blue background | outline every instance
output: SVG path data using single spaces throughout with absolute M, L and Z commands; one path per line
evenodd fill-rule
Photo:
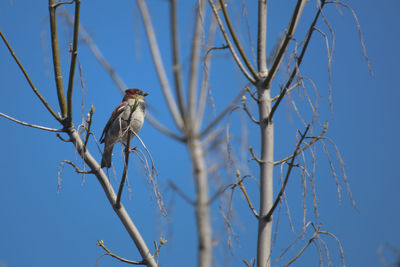
M 353 1 L 349 3 L 357 13 L 374 75 L 370 76 L 362 51 L 356 25 L 351 13 L 342 7 L 343 17 L 333 4 L 324 11 L 335 32 L 336 41 L 332 64 L 333 112 L 329 108 L 327 55 L 323 37 L 315 32 L 301 70 L 303 74 L 313 79 L 319 90 L 320 122 L 329 121 L 328 137 L 335 141 L 344 159 L 349 181 L 359 212 L 352 207 L 333 147 L 328 145 L 342 190 L 340 201 L 323 146 L 317 146 L 316 184 L 320 217 L 313 216 L 311 191 L 307 196 L 307 221 L 320 222 L 323 230 L 329 230 L 340 239 L 348 266 L 380 266 L 379 249 L 388 262 L 396 261 L 395 253 L 384 244 L 400 249 L 399 176 L 397 171 L 400 127 L 396 118 L 400 111 L 398 101 L 400 93 L 397 77 L 398 73 L 400 32 L 397 18 L 400 5 L 396 0 L 381 1 Z M 0 117 L 2 148 L 0 160 L 0 266 L 94 266 L 103 250 L 95 244 L 101 238 L 112 251 L 126 258 L 140 260 L 138 253 L 109 204 L 95 177 L 77 175 L 70 166 L 59 167 L 61 160 L 71 160 L 81 167 L 82 163 L 71 145 L 60 141 L 54 134 L 22 126 Z M 129 176 L 132 194 L 125 190 L 123 200 L 135 223 L 152 250 L 152 243 L 162 237 L 169 241 L 161 250 L 160 259 L 162 266 L 194 266 L 196 262 L 196 237 L 193 207 L 171 191 L 166 182 L 171 180 L 192 197 L 194 188 L 186 147 L 164 136 L 146 122 L 140 134 L 151 151 L 159 172 L 158 181 L 169 211 L 169 218 L 163 218 L 157 210 L 139 162 L 133 159 Z M 171 130 L 177 132 L 165 106 L 151 59 L 138 8 L 133 1 L 120 1 L 116 4 L 109 1 L 81 1 L 81 21 L 104 55 L 129 87 L 137 87 L 149 92 L 150 112 Z M 54 109 L 58 110 L 51 60 L 47 1 L 4 1 L 0 1 L 0 27 L 35 84 Z M 59 127 L 33 93 L 3 43 L 0 47 L 0 111 L 23 121 L 55 128 Z M 238 238 L 231 253 L 226 247 L 226 234 L 218 208 L 219 201 L 213 203 L 212 221 L 214 228 L 214 236 L 219 242 L 214 251 L 215 261 L 221 266 L 243 266 L 242 259 L 249 261 L 255 257 L 256 237 L 256 222 L 242 196 L 235 191 L 233 221 Z M 80 41 L 79 54 L 84 82 L 84 114 L 92 103 L 96 109 L 92 130 L 98 138 L 112 110 L 121 101 L 121 94 L 108 75 L 97 62 L 85 44 Z M 227 51 L 219 51 L 211 68 L 211 88 L 217 114 L 247 83 L 233 64 Z M 295 233 L 291 232 L 284 205 L 281 210 L 277 240 L 273 252 L 273 263 L 301 231 L 303 226 L 302 187 L 299 173 L 295 171 L 287 189 L 287 196 Z M 275 117 L 276 135 L 275 158 L 280 159 L 290 154 L 295 146 L 297 129 L 305 130 L 286 97 Z M 166 67 L 171 65 L 168 19 L 168 1 L 148 1 Z M 239 162 L 245 162 L 249 155 L 238 146 L 244 139 L 257 148 L 258 130 L 248 122 L 243 114 L 235 113 L 231 118 L 234 150 Z M 277 36 L 283 33 L 291 14 L 286 9 L 294 7 L 293 1 L 270 1 L 268 17 L 268 51 L 271 50 Z M 186 1 L 179 6 L 182 62 L 186 77 L 189 64 L 189 50 L 194 14 L 192 3 Z M 70 29 L 63 18 L 59 18 L 59 31 L 64 80 L 68 76 Z M 82 92 L 77 72 L 74 99 L 74 124 L 82 123 Z M 299 43 L 315 13 L 315 4 L 311 1 L 307 5 L 296 36 Z M 293 266 L 318 266 L 318 252 L 313 245 Z M 312 114 L 301 90 L 292 94 L 307 123 L 311 121 Z M 222 184 L 228 184 L 236 178 L 227 170 L 211 180 L 213 193 Z M 335 241 L 328 237 L 323 237 L 329 248 L 334 267 L 340 265 L 340 254 Z M 277 265 L 282 265 L 295 255 L 313 233 L 310 228 L 307 236 L 299 241 Z M 120 177 L 121 163 L 119 145 L 115 150 L 114 162 L 117 172 L 116 178 L 110 173 L 111 180 L 116 189 Z M 103 257 L 97 266 L 119 266 L 124 265 L 111 257 Z M 287 76 L 283 70 L 278 75 L 272 94 L 276 95 Z M 249 180 L 246 185 L 257 208 L 255 183 Z M 258 176 L 256 165 L 252 162 L 241 173 Z M 255 42 L 255 15 L 249 15 L 253 45 Z M 236 7 L 231 10 L 235 22 L 240 21 L 242 9 Z M 279 191 L 279 168 L 275 168 L 275 192 Z M 214 108 L 208 108 L 205 118 L 209 122 L 214 116 Z M 92 142 L 89 150 L 100 160 L 100 153 Z M 240 31 L 240 39 L 248 41 L 244 26 Z M 256 14 L 255 7 L 249 4 L 247 13 Z M 248 126 L 245 139 L 241 129 L 244 123 Z M 329 32 L 320 19 L 317 27 Z M 57 194 L 58 178 L 62 179 L 61 188 Z M 216 45 L 224 44 L 218 33 Z M 311 85 L 307 83 L 310 94 L 314 97 Z M 322 128 L 316 124 L 315 136 Z M 311 160 L 310 154 L 306 154 L 309 168 Z M 249 107 L 256 114 L 255 105 Z

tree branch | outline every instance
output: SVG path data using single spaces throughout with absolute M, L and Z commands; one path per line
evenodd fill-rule
M 236 46 L 246 66 L 250 71 L 252 73 L 253 77 L 257 77 L 257 73 L 256 71 L 251 64 L 246 55 L 236 35 L 234 30 L 230 19 L 225 5 L 224 0 L 219 0 L 221 9 L 222 9 L 225 21 L 228 27 L 230 34 L 231 35 Z
M 67 115 L 67 106 L 65 98 L 64 91 L 63 81 L 61 68 L 59 48 L 58 39 L 57 28 L 56 11 L 56 7 L 55 0 L 49 0 L 50 27 L 51 33 L 51 39 L 53 59 L 54 73 L 59 104 L 62 116 L 62 119 L 65 119 Z
M 134 261 L 123 258 L 113 253 L 104 245 L 104 241 L 102 240 L 98 240 L 97 245 L 101 247 L 107 252 L 106 255 L 109 255 L 125 263 L 127 263 L 135 265 L 146 265 L 146 264 L 143 260 L 141 261 Z
M 78 133 L 75 128 L 71 127 L 67 129 L 67 132 L 78 153 L 89 167 L 93 173 L 97 178 L 103 189 L 111 205 L 123 224 L 128 233 L 134 242 L 142 257 L 147 266 L 156 267 L 157 265 L 146 244 L 137 228 L 128 214 L 122 203 L 120 205 L 119 209 L 115 209 L 116 199 L 116 195 L 114 190 L 108 178 L 104 172 L 101 168 L 99 164 L 85 147 Z
M 246 199 L 249 206 L 249 207 L 253 213 L 253 215 L 257 218 L 259 218 L 259 216 L 257 212 L 252 204 L 252 203 L 243 184 L 243 180 L 247 177 L 245 175 L 242 179 L 241 177 L 239 169 L 238 171 L 237 169 L 236 176 L 238 180 L 238 184 L 240 188 Z
M 265 163 L 257 157 L 256 156 L 252 147 L 249 147 L 248 149 L 252 156 L 252 158 L 248 161 L 254 160 L 259 164 Z
M 189 204 L 193 206 L 195 206 L 196 203 L 175 184 L 170 180 L 167 181 L 167 182 L 170 187 L 180 196 Z
M 361 43 L 363 54 L 364 57 L 367 63 L 368 68 L 371 75 L 373 76 L 374 73 L 373 72 L 368 55 L 366 50 L 364 38 L 361 30 L 361 26 L 358 20 L 358 18 L 355 11 L 348 5 L 345 3 L 338 1 L 327 1 L 323 3 L 330 4 L 335 4 L 343 6 L 348 9 L 349 9 L 352 14 L 357 26 L 359 37 Z M 322 9 L 322 4 L 321 7 Z
M 251 120 L 252 121 L 257 124 L 259 124 L 259 121 L 256 120 L 250 112 L 248 108 L 247 109 L 246 99 L 245 95 L 242 95 L 242 106 L 243 110 L 244 110 Z
M 317 238 L 318 234 L 318 229 L 317 229 L 312 236 L 303 247 L 298 253 L 298 254 L 295 255 L 288 263 L 283 266 L 286 267 L 287 267 L 300 257 L 311 243 Z
M 258 3 L 258 18 L 257 41 L 257 60 L 258 70 L 262 76 L 267 75 L 267 65 L 266 46 L 267 24 L 267 0 L 259 0 Z
M 201 38 L 202 22 L 204 18 L 205 0 L 198 0 L 195 24 L 195 29 L 193 34 L 191 56 L 190 60 L 189 79 L 188 108 L 189 114 L 190 126 L 194 127 L 195 123 L 196 101 L 197 96 L 198 78 L 200 58 Z
M 324 5 L 326 4 L 325 0 L 321 0 L 321 6 L 320 6 L 316 15 L 308 30 L 302 50 L 298 58 L 297 59 L 296 65 L 294 66 L 290 76 L 281 93 L 277 99 L 273 107 L 272 108 L 267 120 L 269 122 L 271 122 L 274 114 L 281 101 L 287 92 L 289 87 L 291 84 L 293 80 L 296 75 L 301 64 L 306 51 L 317 21 Z
M 278 51 L 276 55 L 272 65 L 269 71 L 268 75 L 263 84 L 264 88 L 269 88 L 273 80 L 279 69 L 290 41 L 292 38 L 295 31 L 300 18 L 307 0 L 298 0 L 295 8 L 292 15 L 291 20 L 285 34 L 284 38 L 283 38 Z
M 64 129 L 58 129 L 50 128 L 42 126 L 32 124 L 18 120 L 12 117 L 0 112 L 0 116 L 2 116 L 10 120 L 20 124 L 26 126 L 30 127 L 47 131 L 54 132 L 64 132 Z
M 90 132 L 93 119 L 94 110 L 95 110 L 92 104 L 91 106 L 86 123 L 87 123 L 86 134 L 85 140 L 84 142 L 84 146 L 86 147 L 88 142 L 91 131 Z
M 184 142 L 185 140 L 185 138 L 178 135 L 171 131 L 166 127 L 163 125 L 152 116 L 148 113 L 146 113 L 146 120 L 155 128 L 167 136 L 172 138 L 173 139 L 177 140 L 175 141 Z
M 199 97 L 198 105 L 198 109 L 196 115 L 197 119 L 196 120 L 195 131 L 198 132 L 201 127 L 204 117 L 204 113 L 206 108 L 207 90 L 209 87 L 209 79 L 210 75 L 209 74 L 211 70 L 211 51 L 218 50 L 227 49 L 228 47 L 227 45 L 223 45 L 219 47 L 213 46 L 215 35 L 217 25 L 216 22 L 216 17 L 212 16 L 208 32 L 208 38 L 207 43 L 205 47 L 207 50 L 204 57 L 203 62 L 203 71 L 201 87 Z
M 226 41 L 229 48 L 236 63 L 245 76 L 250 82 L 254 84 L 256 81 L 255 77 L 251 76 L 253 75 L 247 72 L 247 71 L 240 60 L 235 50 L 224 27 L 221 19 L 219 15 L 216 7 L 213 1 L 214 0 L 208 0 L 211 6 L 220 28 L 221 31 L 225 40 Z
M 149 169 L 147 160 L 143 152 L 136 148 L 132 149 L 138 151 L 142 154 L 144 158 L 145 168 L 148 177 L 153 188 L 153 192 L 157 201 L 160 210 L 163 215 L 167 216 L 167 212 L 164 204 L 162 198 L 161 194 L 159 191 L 156 178 L 157 172 L 152 156 L 149 150 L 138 134 L 133 131 L 132 132 L 134 135 L 139 141 L 143 147 L 146 151 L 150 159 L 152 166 L 152 170 Z
M 156 34 L 152 25 L 150 15 L 147 6 L 146 2 L 143 0 L 138 0 L 137 2 L 140 10 L 145 27 L 148 40 L 156 70 L 161 84 L 161 88 L 167 103 L 169 109 L 171 113 L 175 123 L 181 131 L 183 128 L 183 122 L 182 117 L 179 113 L 174 99 L 171 92 L 171 88 L 163 65 L 162 59 L 156 38 Z
M 278 165 L 287 161 L 296 156 L 305 150 L 316 142 L 321 139 L 326 132 L 328 128 L 328 121 L 324 124 L 323 129 L 319 136 L 313 138 L 311 142 L 305 146 L 298 150 L 296 155 L 292 155 L 274 163 L 274 165 Z
M 3 34 L 1 30 L 0 31 L 0 35 L 2 39 L 6 45 L 10 53 L 21 70 L 30 86 L 34 92 L 46 108 L 55 119 L 61 123 L 62 123 L 62 120 L 59 115 L 56 114 L 47 102 L 36 88 L 23 66 L 14 52 L 12 48 Z
M 270 221 L 272 217 L 272 215 L 278 204 L 282 196 L 287 184 L 292 169 L 294 165 L 294 161 L 302 143 L 310 127 L 310 125 L 309 124 L 303 134 L 301 134 L 301 138 L 297 144 L 290 163 L 289 164 L 285 179 L 284 181 L 281 189 L 275 200 L 273 205 L 269 211 L 264 217 L 263 219 L 266 221 Z
M 125 154 L 124 167 L 122 176 L 118 192 L 115 207 L 117 209 L 121 208 L 120 207 L 120 203 L 122 192 L 126 179 L 129 160 L 130 149 L 131 133 L 130 125 L 128 123 L 127 134 L 127 141 L 125 145 Z M 127 121 L 131 123 L 132 117 L 132 115 L 137 108 L 138 104 L 138 100 L 137 102 L 136 100 L 133 106 L 129 106 L 130 108 L 130 112 L 129 117 Z
M 67 117 L 68 123 L 72 123 L 72 107 L 73 85 L 75 72 L 76 60 L 78 52 L 79 27 L 80 9 L 80 1 L 82 0 L 74 0 L 75 4 L 74 26 L 73 40 L 71 54 L 71 59 L 69 77 L 67 93 Z
M 179 110 L 182 117 L 185 122 L 186 111 L 184 101 L 183 91 L 183 87 L 182 82 L 183 82 L 181 69 L 180 66 L 179 42 L 178 28 L 177 17 L 177 0 L 170 0 L 171 14 L 170 12 L 171 22 L 172 48 L 173 62 L 173 66 L 172 70 L 174 75 L 176 91 L 178 103 Z
M 74 0 L 67 2 L 58 2 L 53 6 L 56 8 L 63 5 L 68 4 L 72 4 L 76 1 Z
M 60 169 L 64 163 L 66 163 L 73 167 L 75 169 L 76 173 L 83 174 L 90 174 L 94 172 L 90 171 L 80 170 L 77 165 L 72 162 L 73 161 L 67 160 L 63 160 L 60 164 Z

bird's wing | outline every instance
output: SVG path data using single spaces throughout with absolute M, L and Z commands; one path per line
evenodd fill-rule
M 104 128 L 102 134 L 100 138 L 100 143 L 104 143 L 106 135 L 114 120 L 123 112 L 125 107 L 126 107 L 127 103 L 127 102 L 124 101 L 113 111 L 111 116 Z

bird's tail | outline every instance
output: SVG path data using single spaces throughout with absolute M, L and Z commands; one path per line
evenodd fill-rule
M 111 166 L 112 160 L 112 156 L 113 146 L 108 147 L 106 146 L 105 145 L 104 152 L 102 158 L 101 164 L 101 168 L 105 168 L 103 167 L 110 168 Z

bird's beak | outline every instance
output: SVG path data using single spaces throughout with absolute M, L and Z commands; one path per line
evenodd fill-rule
M 145 92 L 142 93 L 143 96 L 147 96 L 149 94 Z

